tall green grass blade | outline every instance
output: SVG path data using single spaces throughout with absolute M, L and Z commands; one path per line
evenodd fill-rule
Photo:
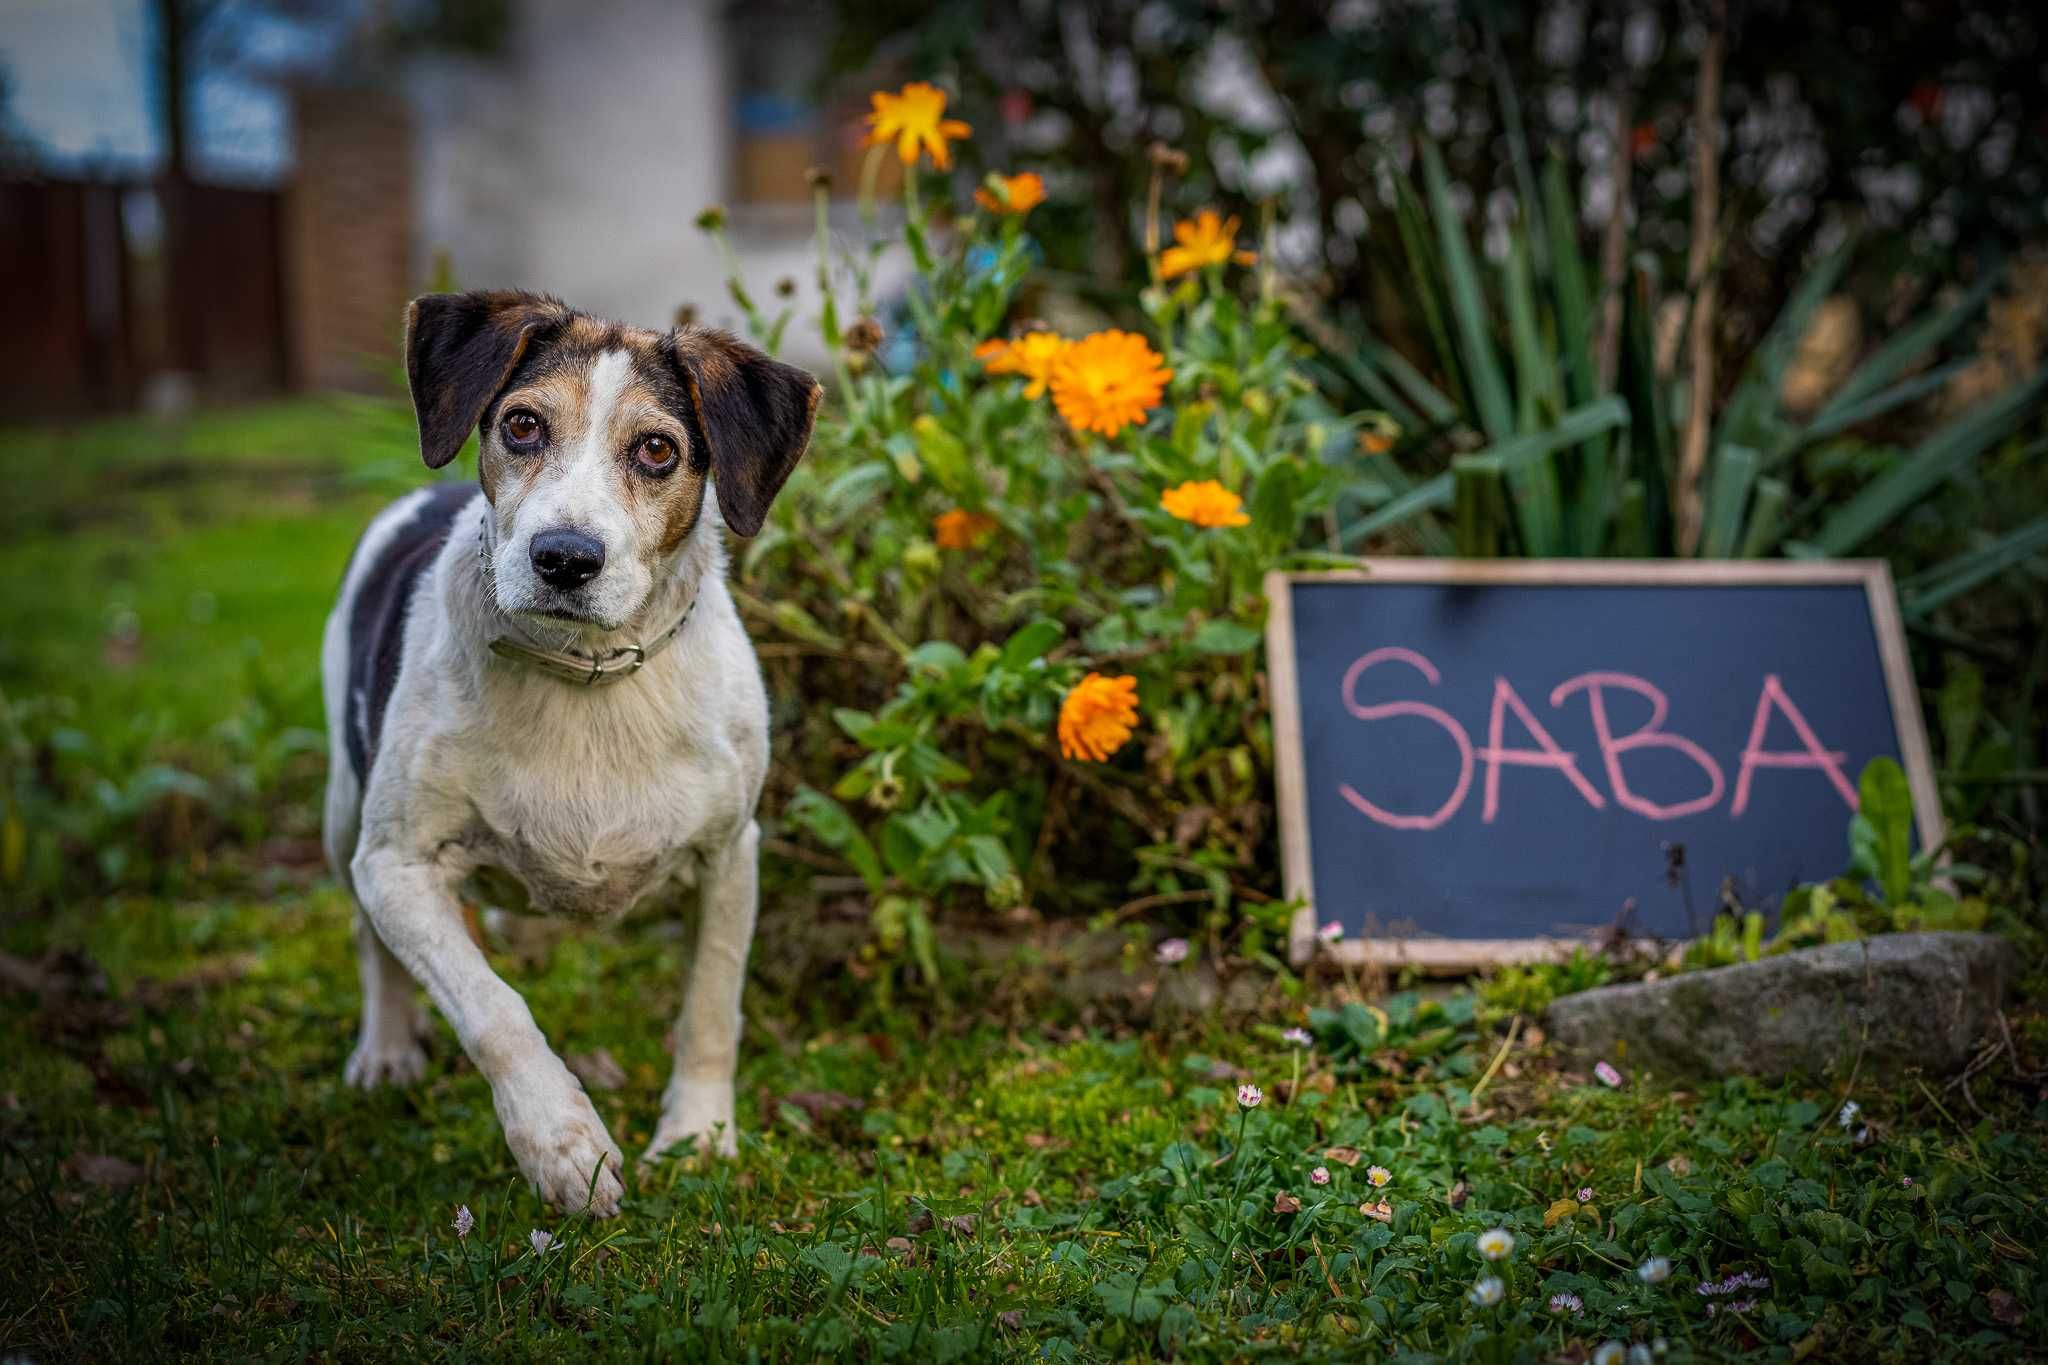
M 1504 440 L 1515 430 L 1507 386 L 1491 335 L 1479 273 L 1464 226 L 1457 215 L 1440 151 L 1426 138 L 1421 144 L 1426 192 L 1435 226 L 1452 313 L 1462 348 L 1462 359 L 1482 430 L 1493 440 Z
M 1547 162 L 1544 175 L 1545 219 L 1550 236 L 1551 288 L 1554 302 L 1558 344 L 1563 357 L 1565 391 L 1574 407 L 1593 400 L 1596 383 L 1592 350 L 1592 303 L 1588 291 L 1586 269 L 1576 240 L 1578 218 L 1562 161 L 1554 155 Z
M 1765 336 L 1724 409 L 1715 433 L 1716 444 L 1731 442 L 1774 451 L 1782 445 L 1778 408 L 1784 373 L 1817 312 L 1846 268 L 1854 247 L 1850 243 L 1829 256 L 1807 273 Z
M 1506 300 L 1515 366 L 1517 423 L 1523 431 L 1534 427 L 1565 410 L 1561 381 L 1550 350 L 1542 338 L 1532 275 L 1529 233 L 1518 228 L 1512 235 L 1506 278 Z
M 1789 486 L 1780 479 L 1765 477 L 1758 479 L 1746 531 L 1737 556 L 1748 560 L 1764 557 L 1774 550 L 1784 530 L 1786 508 L 1790 495 Z
M 1549 429 L 1514 436 L 1480 452 L 1454 457 L 1453 467 L 1502 474 L 1520 472 L 1560 450 L 1567 449 L 1599 435 L 1619 429 L 1630 420 L 1630 407 L 1620 396 L 1611 396 L 1566 413 Z
M 1810 542 L 1816 550 L 1835 557 L 1850 553 L 2035 415 L 2043 410 L 2048 391 L 2048 365 L 2025 381 L 1980 404 L 1926 439 L 1900 463 L 1868 484 L 1825 523 Z
M 1340 532 L 1340 543 L 1347 549 L 1354 548 L 1372 536 L 1399 526 L 1432 511 L 1439 511 L 1452 505 L 1453 481 L 1450 473 L 1444 473 L 1414 486 Z
M 1957 375 L 1975 363 L 1974 358 L 1965 358 L 1912 377 L 1847 405 L 1830 403 L 1788 442 L 1784 453 L 1868 421 L 1939 390 Z
M 1630 530 L 1631 556 L 1664 556 L 1674 552 L 1668 475 L 1673 461 L 1671 426 L 1664 410 L 1662 388 L 1656 375 L 1645 283 L 1638 274 L 1626 287 L 1619 383 L 1630 413 L 1628 472 L 1638 487 L 1642 534 Z
M 1656 555 L 1652 540 L 1653 522 L 1642 482 L 1635 478 L 1623 481 L 1617 496 L 1612 540 L 1607 548 L 1616 558 L 1650 558 Z
M 2007 573 L 2037 556 L 2048 555 L 2048 517 L 2043 515 L 1983 546 L 1963 553 L 1912 578 L 1901 585 L 1902 610 L 1907 620 L 1919 620 L 1955 598 Z
M 1730 557 L 1736 549 L 1750 495 L 1761 465 L 1759 453 L 1747 446 L 1728 446 L 1721 449 L 1714 463 L 1705 509 L 1700 553 L 1702 557 L 1720 559 Z
M 1544 223 L 1544 205 L 1540 199 L 1530 157 L 1520 101 L 1513 82 L 1511 70 L 1500 48 L 1498 29 L 1492 4 L 1482 2 L 1479 7 L 1488 61 L 1495 83 L 1496 93 L 1502 115 L 1502 126 L 1513 166 L 1523 221 L 1533 234 L 1533 254 L 1536 267 L 1548 278 L 1551 263 L 1547 260 L 1548 235 Z
M 1371 361 L 1401 387 L 1432 425 L 1449 425 L 1459 417 L 1457 405 L 1393 348 L 1383 343 L 1366 338 L 1359 347 Z
M 1395 388 L 1386 375 L 1364 354 L 1367 348 L 1362 345 L 1356 351 L 1324 349 L 1319 353 L 1326 364 L 1337 371 L 1340 377 L 1366 396 L 1370 401 L 1390 415 L 1406 429 L 1418 425 L 1418 413 Z
M 1504 554 L 1508 521 L 1503 478 L 1499 470 L 1486 468 L 1454 468 L 1453 533 L 1457 555 L 1469 558 L 1493 558 Z
M 1411 178 L 1398 167 L 1391 169 L 1395 191 L 1395 218 L 1414 297 L 1438 358 L 1454 390 L 1465 394 L 1466 412 L 1472 411 L 1472 400 L 1449 329 L 1444 275 L 1433 240 L 1428 213 Z
M 1938 346 L 1979 311 L 2002 276 L 2002 270 L 1989 270 L 1965 295 L 1949 308 L 1928 315 L 1906 328 L 1869 357 L 1849 377 L 1815 418 L 1816 424 L 1828 419 L 1836 410 L 1856 403 L 1892 383 L 1920 356 Z

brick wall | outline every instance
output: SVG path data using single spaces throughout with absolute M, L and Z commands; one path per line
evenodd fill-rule
M 419 288 L 412 264 L 415 217 L 413 131 L 406 105 L 398 91 L 379 88 L 301 89 L 294 100 L 298 168 L 285 205 L 286 270 L 294 386 L 309 389 L 381 390 L 396 382 L 404 304 Z

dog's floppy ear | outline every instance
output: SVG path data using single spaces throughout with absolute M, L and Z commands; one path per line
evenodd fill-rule
M 725 522 L 737 534 L 750 537 L 759 532 L 771 503 L 808 445 L 822 389 L 810 373 L 777 360 L 723 332 L 690 329 L 671 334 L 675 362 L 691 395 Z
M 568 312 L 557 300 L 520 291 L 474 291 L 460 294 L 428 294 L 415 299 L 408 307 L 405 332 L 405 355 L 408 383 L 418 423 L 423 461 L 433 469 L 452 461 L 535 337 L 558 324 Z

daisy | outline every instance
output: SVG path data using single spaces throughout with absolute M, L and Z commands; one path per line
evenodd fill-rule
M 548 1232 L 536 1228 L 529 1231 L 529 1243 L 536 1256 L 542 1256 L 554 1249 L 557 1244 L 555 1238 Z
M 1384 1188 L 1392 1179 L 1390 1169 L 1377 1165 L 1368 1167 L 1367 1175 L 1368 1181 L 1376 1188 Z
M 1318 1166 L 1310 1172 L 1309 1178 L 1312 1184 L 1322 1186 L 1329 1184 L 1331 1177 L 1326 1166 Z
M 1479 1307 L 1489 1308 L 1500 1303 L 1504 1295 L 1504 1283 L 1499 1277 L 1487 1276 L 1477 1280 L 1467 1294 L 1468 1301 Z
M 1566 1314 L 1579 1315 L 1583 1309 L 1583 1302 L 1577 1295 L 1561 1292 L 1552 1296 L 1549 1301 L 1550 1311 L 1554 1314 Z
M 1848 1100 L 1843 1104 L 1837 1118 L 1839 1126 L 1846 1131 L 1851 1128 L 1861 1111 L 1860 1105 L 1855 1100 Z
M 1637 1268 L 1636 1274 L 1644 1283 L 1655 1285 L 1663 1282 L 1671 1275 L 1672 1265 L 1667 1257 L 1655 1256 L 1648 1259 Z
M 466 1238 L 473 1229 L 475 1222 L 474 1216 L 467 1205 L 460 1205 L 455 1212 L 452 1226 L 458 1238 Z
M 1313 1037 L 1306 1029 L 1296 1026 L 1287 1029 L 1281 1034 L 1283 1041 L 1294 1046 L 1305 1049 L 1312 1047 L 1313 1043 Z
M 1188 939 L 1175 937 L 1162 940 L 1155 949 L 1155 960 L 1162 965 L 1173 965 L 1184 961 L 1189 954 L 1190 946 Z
M 1479 1235 L 1475 1243 L 1476 1250 L 1488 1261 L 1499 1261 L 1512 1254 L 1515 1244 L 1514 1236 L 1504 1228 L 1495 1228 Z
M 1323 924 L 1317 931 L 1317 937 L 1324 945 L 1334 945 L 1344 937 L 1344 929 L 1340 922 L 1333 920 Z
M 1258 1107 L 1263 1101 L 1263 1092 L 1255 1085 L 1248 1082 L 1239 1087 L 1237 1094 L 1237 1100 L 1242 1109 L 1249 1110 Z
M 1620 1072 L 1607 1061 L 1603 1060 L 1596 1064 L 1594 1071 L 1597 1078 L 1604 1084 L 1610 1087 L 1619 1088 L 1623 1083 L 1623 1078 Z

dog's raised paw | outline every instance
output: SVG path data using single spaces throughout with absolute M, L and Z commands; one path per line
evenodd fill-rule
M 550 1205 L 564 1212 L 587 1211 L 597 1217 L 616 1216 L 624 1193 L 621 1175 L 624 1157 L 586 1102 L 587 1115 L 569 1115 L 551 1125 L 507 1130 L 507 1139 L 516 1161 L 531 1186 Z
M 392 1041 L 366 1039 L 360 1040 L 345 1065 L 344 1079 L 349 1086 L 366 1090 L 388 1085 L 402 1086 L 416 1083 L 424 1077 L 427 1066 L 427 1055 L 419 1042 L 408 1039 Z

